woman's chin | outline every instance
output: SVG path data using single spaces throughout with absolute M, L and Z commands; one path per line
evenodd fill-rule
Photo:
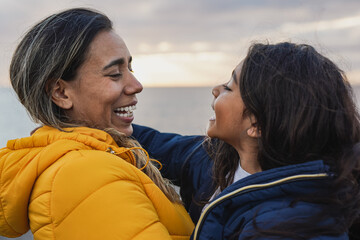
M 133 132 L 133 128 L 131 124 L 129 126 L 125 127 L 112 127 L 115 129 L 119 132 L 122 133 L 126 136 L 131 136 Z

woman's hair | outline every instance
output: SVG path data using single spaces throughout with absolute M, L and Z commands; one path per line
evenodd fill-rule
M 25 107 L 31 117 L 35 122 L 50 126 L 62 130 L 66 127 L 86 126 L 91 127 L 87 122 L 75 122 L 67 118 L 62 108 L 53 103 L 51 97 L 53 87 L 59 79 L 66 81 L 72 81 L 76 76 L 78 69 L 86 60 L 88 56 L 89 47 L 95 36 L 101 32 L 112 30 L 112 22 L 108 17 L 101 13 L 90 9 L 80 8 L 73 8 L 50 16 L 41 21 L 31 28 L 25 35 L 19 44 L 13 56 L 10 67 L 10 78 L 12 86 L 16 93 L 20 101 Z M 158 170 L 153 165 L 149 164 L 145 167 L 144 171 L 164 193 L 172 202 L 181 202 L 174 189 L 170 187 L 167 181 L 162 178 Z M 121 146 L 138 146 L 137 142 L 114 130 L 109 130 L 108 132 L 117 142 Z M 143 156 L 139 151 L 135 151 L 139 165 L 143 166 L 146 161 L 146 156 Z
M 354 101 L 352 89 L 343 72 L 331 61 L 317 52 L 313 47 L 303 44 L 295 44 L 286 42 L 275 44 L 252 44 L 244 60 L 240 75 L 236 80 L 245 106 L 245 113 L 255 116 L 257 129 L 261 132 L 258 142 L 258 162 L 263 170 L 321 159 L 330 167 L 335 176 L 332 186 L 334 196 L 325 196 L 324 201 L 330 203 L 323 213 L 327 216 L 336 209 L 338 216 L 344 216 L 337 229 L 333 229 L 335 233 L 341 233 L 347 230 L 354 220 L 359 216 L 360 202 L 359 176 L 360 170 L 360 129 L 359 116 Z M 231 184 L 239 159 L 237 152 L 229 145 L 220 140 L 216 140 L 218 146 L 214 156 L 214 177 L 215 185 L 223 189 Z M 285 230 L 287 225 L 283 224 L 279 230 Z M 309 220 L 309 227 L 313 223 Z
M 30 29 L 23 38 L 14 53 L 10 67 L 10 78 L 12 86 L 17 94 L 20 101 L 25 107 L 34 121 L 60 129 L 66 127 L 74 126 L 71 120 L 67 119 L 62 109 L 52 102 L 51 97 L 51 92 L 56 82 L 60 79 L 70 81 L 74 79 L 79 68 L 86 59 L 90 44 L 97 34 L 102 31 L 108 31 L 112 30 L 112 23 L 107 16 L 98 12 L 87 9 L 77 8 L 67 10 L 50 16 L 41 21 Z

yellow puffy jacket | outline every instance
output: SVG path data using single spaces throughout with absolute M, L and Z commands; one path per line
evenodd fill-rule
M 30 227 L 35 239 L 54 239 L 59 240 L 82 239 L 86 240 L 99 239 L 189 239 L 194 226 L 191 220 L 183 206 L 170 202 L 160 189 L 141 171 L 133 165 L 135 159 L 133 153 L 129 149 L 118 147 L 110 135 L 100 130 L 82 127 L 71 129 L 71 132 L 62 132 L 56 129 L 46 126 L 39 129 L 30 137 L 8 141 L 7 147 L 0 150 L 0 235 L 11 237 L 17 237 L 27 232 Z M 107 152 L 109 147 L 117 153 L 113 154 Z

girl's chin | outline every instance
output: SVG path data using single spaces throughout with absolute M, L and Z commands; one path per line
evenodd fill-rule
M 213 132 L 213 129 L 210 127 L 208 127 L 206 131 L 206 135 L 211 138 L 215 138 L 216 137 Z

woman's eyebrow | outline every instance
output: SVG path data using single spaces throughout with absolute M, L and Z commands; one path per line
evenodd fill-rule
M 115 65 L 123 65 L 125 63 L 125 59 L 123 58 L 119 58 L 121 59 L 117 59 L 112 61 L 108 64 L 102 69 L 104 71 L 109 68 Z

